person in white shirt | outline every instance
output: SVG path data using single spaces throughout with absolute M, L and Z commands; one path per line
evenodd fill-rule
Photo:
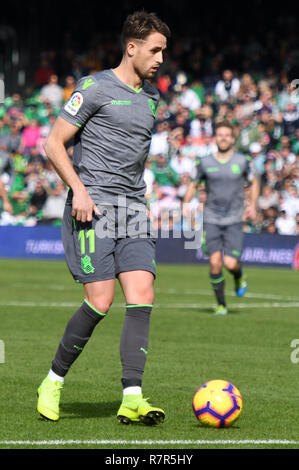
M 181 94 L 179 98 L 179 101 L 181 105 L 191 111 L 195 111 L 201 107 L 201 102 L 199 97 L 195 91 L 186 84 L 183 84 L 181 88 Z
M 236 97 L 237 94 L 240 88 L 240 81 L 238 78 L 234 78 L 233 75 L 232 71 L 228 69 L 227 69 L 223 71 L 222 79 L 217 82 L 215 88 L 215 93 L 220 101 L 222 102 L 226 101 L 231 97 Z
M 168 153 L 169 147 L 168 139 L 169 137 L 169 128 L 167 123 L 166 122 L 167 125 L 163 122 L 157 124 L 156 133 L 155 132 L 152 136 L 149 152 L 149 155 L 157 155 L 161 154 L 165 155 Z
M 63 100 L 63 88 L 59 85 L 58 84 L 58 78 L 56 74 L 52 74 L 49 79 L 49 80 L 48 84 L 43 86 L 41 90 L 41 97 L 43 101 L 48 102 L 53 106 L 60 108 L 62 104 Z
M 284 209 L 280 211 L 280 216 L 276 219 L 275 224 L 277 230 L 280 235 L 295 235 L 296 233 L 296 223 L 294 218 L 289 216 Z
M 192 173 L 195 162 L 195 161 L 187 157 L 184 157 L 182 153 L 178 153 L 176 156 L 171 159 L 170 164 L 171 166 L 180 176 L 186 173 L 190 175 Z

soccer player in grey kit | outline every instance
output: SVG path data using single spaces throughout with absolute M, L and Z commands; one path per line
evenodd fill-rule
M 234 142 L 233 127 L 228 122 L 221 122 L 215 125 L 215 140 L 219 151 L 196 161 L 196 176 L 190 183 L 183 202 L 188 204 L 194 196 L 198 185 L 204 180 L 207 197 L 203 217 L 203 244 L 209 256 L 210 268 L 210 280 L 218 303 L 214 314 L 221 315 L 226 315 L 228 311 L 225 298 L 225 282 L 222 269 L 224 265 L 233 276 L 235 285 L 236 296 L 242 297 L 245 293 L 247 288 L 247 282 L 242 270 L 240 259 L 241 258 L 243 241 L 242 220 L 249 218 L 254 220 L 256 216 L 256 204 L 259 193 L 259 183 L 252 166 L 250 157 L 236 152 L 234 148 Z M 251 185 L 250 198 L 250 204 L 244 209 L 244 190 L 246 185 Z
M 105 70 L 83 78 L 78 83 L 70 99 L 63 107 L 46 142 L 45 149 L 49 159 L 62 179 L 70 187 L 63 218 L 62 235 L 68 267 L 75 280 L 84 285 L 84 301 L 78 310 L 69 320 L 48 374 L 39 387 L 37 409 L 42 417 L 56 422 L 59 418 L 60 394 L 66 374 L 83 349 L 95 327 L 107 314 L 114 297 L 115 281 L 117 277 L 123 291 L 127 308 L 120 343 L 123 395 L 117 418 L 122 423 L 141 422 L 148 425 L 162 423 L 165 415 L 163 410 L 149 404 L 142 394 L 142 379 L 147 355 L 150 317 L 154 299 L 155 257 L 155 240 L 148 229 L 140 236 L 124 236 L 124 229 L 134 222 L 134 210 L 126 212 L 124 225 L 123 210 L 131 206 L 146 208 L 145 191 L 146 187 L 143 177 L 144 165 L 148 154 L 159 94 L 148 80 L 152 79 L 163 60 L 163 55 L 170 32 L 168 26 L 154 14 L 141 11 L 129 15 L 124 23 L 121 36 L 123 52 L 121 63 L 114 69 Z M 106 221 L 109 225 L 112 213 L 115 231 L 104 238 L 101 233 Z M 66 153 L 65 144 L 74 137 L 73 164 Z

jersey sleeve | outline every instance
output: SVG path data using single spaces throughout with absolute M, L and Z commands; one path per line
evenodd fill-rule
M 100 106 L 98 95 L 98 83 L 92 75 L 79 79 L 74 91 L 68 101 L 63 106 L 59 114 L 60 118 L 61 117 L 70 123 L 78 127 L 82 127 L 87 121 L 97 110 Z
M 200 158 L 197 158 L 191 175 L 191 181 L 197 184 L 201 184 L 199 183 L 206 178 L 205 177 L 204 171 L 202 167 L 201 160 Z

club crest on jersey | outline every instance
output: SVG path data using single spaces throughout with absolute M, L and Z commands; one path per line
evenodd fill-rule
M 156 116 L 156 107 L 154 102 L 153 99 L 149 98 L 151 99 L 148 99 L 149 105 L 152 112 L 153 116 Z
M 83 101 L 83 97 L 81 93 L 79 92 L 75 92 L 71 97 L 64 107 L 65 111 L 66 111 L 73 116 L 75 116 L 79 110 L 82 105 Z

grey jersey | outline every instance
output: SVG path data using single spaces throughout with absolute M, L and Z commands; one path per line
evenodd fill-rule
M 220 225 L 227 225 L 241 222 L 244 209 L 244 189 L 247 184 L 252 181 L 254 176 L 252 171 L 251 158 L 236 152 L 234 152 L 231 158 L 226 162 L 222 162 L 216 159 L 212 154 L 196 161 L 196 175 L 194 179 L 197 183 L 205 181 L 207 196 L 204 211 L 204 221 L 208 223 Z
M 60 116 L 70 123 L 79 127 L 79 132 L 75 136 L 73 159 L 74 168 L 96 204 L 110 204 L 117 205 L 119 195 L 126 195 L 128 205 L 133 202 L 145 203 L 145 193 L 146 187 L 143 176 L 145 161 L 147 157 L 151 140 L 151 133 L 155 118 L 155 112 L 159 98 L 159 93 L 149 82 L 144 81 L 143 88 L 136 90 L 127 85 L 117 78 L 114 72 L 110 69 L 82 78 L 78 83 L 70 99 L 61 109 Z M 70 191 L 69 202 L 72 196 Z

